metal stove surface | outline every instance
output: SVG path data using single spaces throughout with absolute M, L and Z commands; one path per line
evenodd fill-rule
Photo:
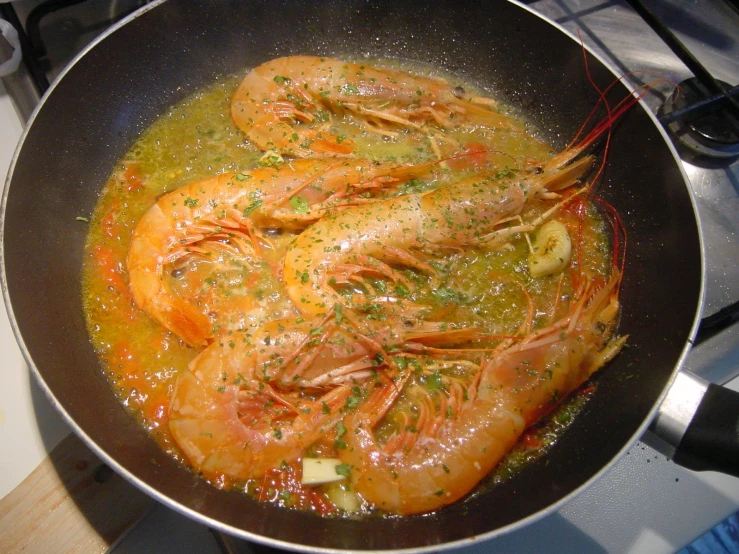
M 674 552 L 735 511 L 739 503 L 739 479 L 711 473 L 696 474 L 679 467 L 641 441 L 609 473 L 557 513 L 498 540 L 454 550 L 458 554 L 471 554 L 481 552 Z M 652 81 L 658 76 L 677 83 L 693 75 L 662 41 L 625 2 L 590 0 L 529 0 L 523 4 L 553 20 L 575 35 L 636 85 Z M 707 160 L 686 154 L 682 161 L 696 199 L 704 239 L 706 267 L 705 317 L 739 300 L 739 160 Z M 739 12 L 725 0 L 644 0 L 646 4 L 672 29 L 714 77 L 735 85 L 739 83 Z M 207 529 L 159 505 L 130 535 L 112 549 L 116 554 L 146 551 L 211 552 L 275 552 L 263 547 L 211 535 Z M 731 388 L 739 389 L 739 361 L 739 325 L 733 325 L 695 348 L 687 360 L 687 368 L 716 383 L 730 382 Z M 118 3 L 91 0 L 50 19 L 50 26 L 63 41 L 64 30 L 75 25 L 91 33 L 86 5 L 95 5 L 98 11 Z M 655 113 L 672 88 L 664 81 L 647 96 L 646 102 Z M 71 52 L 53 59 L 54 66 L 49 73 L 52 78 L 69 59 Z M 25 0 L 16 3 L 19 13 L 27 13 L 37 0 Z M 90 40 L 80 40 L 79 49 Z

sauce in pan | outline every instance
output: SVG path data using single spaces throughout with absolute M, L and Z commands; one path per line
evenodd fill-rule
M 478 482 L 495 466 L 491 481 L 500 482 L 548 449 L 588 398 L 587 391 L 562 400 L 620 348 L 622 341 L 611 339 L 618 279 L 606 225 L 577 176 L 564 184 L 551 177 L 552 151 L 514 111 L 469 93 L 478 91 L 449 77 L 408 77 L 421 99 L 436 93 L 427 121 L 420 121 L 426 100 L 403 100 L 395 88 L 408 85 L 400 72 L 338 62 L 340 84 L 313 91 L 320 79 L 300 81 L 307 69 L 276 69 L 265 92 L 241 88 L 239 95 L 292 112 L 278 123 L 295 129 L 283 150 L 262 151 L 257 131 L 235 126 L 230 109 L 240 78 L 224 78 L 169 109 L 145 131 L 112 171 L 90 223 L 84 270 L 84 306 L 91 339 L 116 396 L 165 451 L 220 487 L 238 487 L 259 500 L 330 514 L 410 513 L 435 509 L 462 497 L 471 487 L 453 478 L 469 463 L 479 469 Z M 155 288 L 201 323 L 202 344 L 178 331 L 139 298 L 151 282 L 130 284 L 128 258 L 136 226 L 156 202 L 171 220 L 172 236 Z M 510 438 L 500 430 L 483 432 L 464 418 L 485 408 L 495 420 L 494 405 L 510 411 Z M 490 216 L 480 204 L 492 189 L 507 203 L 524 182 L 529 189 L 520 208 Z M 350 172 L 359 160 L 367 160 L 363 175 L 375 175 L 372 186 L 357 189 Z M 414 217 L 422 218 L 420 236 L 443 236 L 433 245 L 409 230 Z M 265 191 L 274 178 L 287 183 L 279 201 Z M 345 180 L 334 195 L 325 193 L 331 170 Z M 501 455 L 487 462 L 495 433 L 504 435 Z M 464 102 L 495 116 L 490 120 L 473 117 Z M 410 507 L 414 493 L 433 500 L 417 510 Z M 357 108 L 355 96 L 384 94 Z M 225 173 L 221 190 L 203 180 Z M 328 60 L 320 59 L 310 69 L 320 76 Z M 422 213 L 408 216 L 410 202 L 417 202 Z M 148 240 L 149 229 L 138 229 L 138 240 Z M 464 443 L 481 451 L 479 463 Z M 245 186 L 242 200 L 228 194 Z M 406 227 L 393 233 L 394 217 Z M 374 463 L 371 451 L 388 460 Z M 384 78 L 382 91 L 369 90 Z M 381 241 L 379 249 L 361 241 Z M 545 402 L 538 391 L 549 386 Z M 448 112 L 438 107 L 448 97 Z

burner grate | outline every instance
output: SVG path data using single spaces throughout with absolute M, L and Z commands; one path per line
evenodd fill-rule
M 693 74 L 694 78 L 688 79 L 679 84 L 660 109 L 659 119 L 678 143 L 701 155 L 720 158 L 734 157 L 739 155 L 739 87 L 716 79 L 712 75 L 670 30 L 638 0 L 627 0 L 630 5 L 659 36 L 665 43 Z
M 713 95 L 703 82 L 696 77 L 681 82 L 665 102 L 659 112 L 659 120 L 668 130 L 673 138 L 684 146 L 699 154 L 717 158 L 729 158 L 739 156 L 739 119 L 735 117 L 732 108 L 726 105 L 727 96 L 723 94 Z M 729 84 L 722 81 L 714 81 L 728 91 L 730 97 L 739 93 L 739 86 L 731 88 Z

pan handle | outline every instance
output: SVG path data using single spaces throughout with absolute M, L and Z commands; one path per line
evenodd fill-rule
M 710 383 L 687 371 L 680 371 L 668 393 L 650 430 L 674 447 L 673 462 L 692 470 L 699 471 L 711 470 L 717 471 L 739 477 L 739 392 Z

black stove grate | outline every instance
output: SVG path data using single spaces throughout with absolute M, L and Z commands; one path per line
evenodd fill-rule
M 739 87 L 716 79 L 712 75 L 663 22 L 656 16 L 639 0 L 627 0 L 630 5 L 659 36 L 663 41 L 693 74 L 694 78 L 683 81 L 666 101 L 660 110 L 659 119 L 677 143 L 700 155 L 721 158 L 731 158 L 739 156 Z M 726 0 L 736 5 L 737 0 Z

